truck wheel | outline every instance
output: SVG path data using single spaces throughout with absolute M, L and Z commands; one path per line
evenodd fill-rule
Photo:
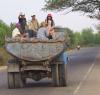
M 17 72 L 15 73 L 14 74 L 15 86 L 15 88 L 22 88 L 24 86 L 22 78 L 20 73 L 18 72 Z
M 51 69 L 52 75 L 53 85 L 55 86 L 59 86 L 59 79 L 58 68 L 58 64 L 52 64 Z
M 22 78 L 23 85 L 26 85 L 26 78 Z
M 59 67 L 59 80 L 60 86 L 67 86 L 67 64 L 59 64 L 58 69 Z
M 13 89 L 14 87 L 14 74 L 9 72 L 8 73 L 8 88 Z

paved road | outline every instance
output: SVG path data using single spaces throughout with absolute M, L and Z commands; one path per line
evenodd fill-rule
M 7 77 L 6 70 L 4 70 L 0 71 L 0 95 L 100 95 L 100 48 L 98 47 L 94 47 L 96 48 L 83 48 L 79 51 L 75 50 L 69 53 L 69 59 L 70 61 L 68 65 L 68 87 L 52 87 L 50 79 L 44 79 L 37 83 L 33 81 L 29 82 L 27 85 L 27 87 L 20 89 L 8 89 L 7 86 Z

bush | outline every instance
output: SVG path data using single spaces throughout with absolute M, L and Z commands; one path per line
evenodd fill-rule
M 0 52 L 1 50 L 0 55 L 0 65 L 6 65 L 8 60 L 10 56 L 5 50 L 4 48 L 0 48 Z
M 3 57 L 0 53 L 0 65 L 2 65 L 3 61 Z

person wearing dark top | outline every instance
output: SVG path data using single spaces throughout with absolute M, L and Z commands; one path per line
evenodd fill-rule
M 25 14 L 21 13 L 20 14 L 18 18 L 19 19 L 19 23 L 23 32 L 25 32 L 26 23 L 26 19 Z

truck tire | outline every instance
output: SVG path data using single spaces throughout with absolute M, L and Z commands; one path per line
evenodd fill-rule
M 15 72 L 14 75 L 15 84 L 15 88 L 20 88 L 24 87 L 23 81 L 21 75 L 21 73 L 17 72 Z
M 19 69 L 20 69 L 20 67 L 18 63 L 19 63 L 19 60 L 15 58 L 13 59 L 9 59 L 8 64 L 8 88 L 19 88 L 23 87 L 23 85 L 24 83 L 23 84 L 21 73 Z M 13 68 L 15 69 L 12 69 Z M 16 70 L 17 70 L 17 71 L 16 72 Z
M 14 89 L 15 88 L 14 77 L 14 72 L 9 72 L 9 68 L 11 68 L 12 64 L 16 64 L 14 59 L 9 59 L 8 62 L 8 67 L 7 71 L 8 73 L 7 74 L 8 86 L 9 89 Z
M 23 86 L 27 85 L 26 84 L 26 78 L 22 78 Z
M 14 87 L 14 73 L 12 73 L 8 72 L 8 88 L 13 89 Z
M 51 69 L 52 74 L 53 86 L 59 86 L 59 79 L 58 68 L 58 64 L 52 64 Z
M 67 86 L 67 64 L 59 64 L 58 69 L 59 67 L 59 82 L 60 86 Z

